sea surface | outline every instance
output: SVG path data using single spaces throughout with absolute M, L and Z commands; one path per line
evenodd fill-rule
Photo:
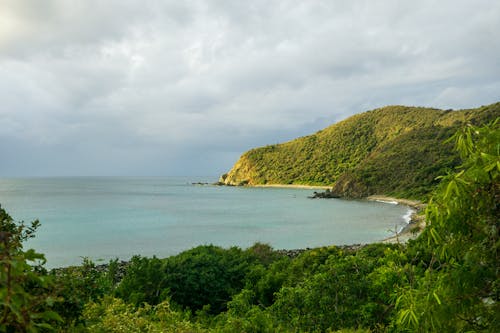
M 289 249 L 374 242 L 388 237 L 408 222 L 408 207 L 388 203 L 331 199 L 307 199 L 314 191 L 305 189 L 223 187 L 208 185 L 193 185 L 192 182 L 214 182 L 215 177 L 166 177 L 143 178 L 99 177 L 81 177 L 77 178 L 30 178 L 0 179 L 0 204 L 15 220 L 29 222 L 38 218 L 42 224 L 35 237 L 24 246 L 46 254 L 48 268 L 80 264 L 84 256 L 98 262 L 117 258 L 126 260 L 135 255 L 165 257 L 199 245 L 212 244 L 225 247 L 236 246 L 246 248 L 257 242 L 268 243 L 276 249 Z

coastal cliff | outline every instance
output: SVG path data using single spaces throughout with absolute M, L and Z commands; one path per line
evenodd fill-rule
M 314 134 L 283 143 L 252 149 L 244 153 L 229 172 L 220 177 L 220 183 L 227 185 L 266 185 L 270 184 L 331 186 L 331 195 L 336 196 L 357 198 L 377 194 L 384 194 L 402 197 L 421 198 L 430 192 L 437 183 L 436 177 L 452 169 L 460 163 L 459 155 L 452 149 L 453 143 L 443 143 L 455 133 L 457 129 L 466 124 L 482 125 L 494 120 L 500 116 L 500 102 L 474 109 L 453 111 L 419 107 L 389 106 L 357 114 L 330 126 Z

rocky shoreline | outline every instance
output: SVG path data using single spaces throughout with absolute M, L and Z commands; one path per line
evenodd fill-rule
M 130 261 L 124 260 L 120 260 L 116 262 L 114 277 L 115 281 L 121 281 L 125 275 L 127 270 L 130 265 Z M 274 250 L 274 252 L 282 256 L 290 257 L 288 258 L 292 259 L 299 257 L 302 253 L 315 249 L 307 247 L 302 249 L 282 249 Z M 85 265 L 75 265 L 73 266 L 54 268 L 50 270 L 53 274 L 57 275 L 61 275 L 68 271 L 72 271 L 82 269 Z M 110 266 L 110 262 L 105 264 L 100 264 L 86 267 L 87 272 L 108 273 Z M 350 245 L 343 245 L 335 246 L 345 251 L 349 251 L 353 252 L 358 250 L 367 244 L 352 244 Z
M 83 264 L 70 266 L 54 268 L 50 269 L 50 272 L 57 276 L 66 273 L 74 271 L 79 271 L 82 269 L 87 273 L 93 272 L 102 273 L 109 273 L 110 263 L 103 264 L 93 265 L 87 266 Z M 118 281 L 122 280 L 126 273 L 127 269 L 130 265 L 130 261 L 124 260 L 118 260 L 116 264 L 114 275 L 114 279 Z
M 308 248 L 300 249 L 289 249 L 291 250 L 285 249 L 275 250 L 275 252 L 283 256 L 286 256 L 292 259 L 296 258 L 297 257 L 301 254 L 308 251 L 313 250 L 316 248 L 312 248 L 306 247 Z M 331 245 L 348 252 L 353 252 L 358 250 L 368 244 L 351 244 L 349 245 Z

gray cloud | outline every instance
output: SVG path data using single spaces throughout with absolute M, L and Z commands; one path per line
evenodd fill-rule
M 254 146 L 279 142 L 316 131 L 354 113 L 390 104 L 420 105 L 447 108 L 467 108 L 498 101 L 500 89 L 500 40 L 496 37 L 500 27 L 500 4 L 489 1 L 421 1 L 416 3 L 396 1 L 168 1 L 30 1 L 8 0 L 0 4 L 0 146 L 4 158 L 0 166 L 0 175 L 119 175 L 216 174 L 225 171 L 243 151 Z

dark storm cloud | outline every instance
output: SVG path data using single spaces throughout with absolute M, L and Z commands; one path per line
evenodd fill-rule
M 313 132 L 349 115 L 389 104 L 421 105 L 445 108 L 466 108 L 499 101 L 500 83 L 500 40 L 496 37 L 500 27 L 500 4 L 489 1 L 426 1 L 414 2 L 390 1 L 90 1 L 13 1 L 0 3 L 0 148 L 5 159 L 0 165 L 0 175 L 87 174 L 216 174 L 225 171 L 243 151 L 253 146 L 275 143 Z

